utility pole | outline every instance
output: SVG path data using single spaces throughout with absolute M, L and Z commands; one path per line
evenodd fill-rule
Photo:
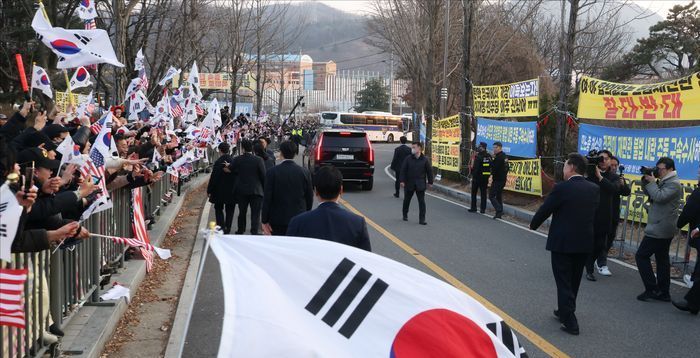
M 389 110 L 388 112 L 393 114 L 393 96 L 394 68 L 393 56 L 393 52 L 392 50 L 390 57 L 390 69 L 389 90 Z
M 556 124 L 555 147 L 555 178 L 560 181 L 563 176 L 562 170 L 563 166 L 562 162 L 565 137 L 564 132 L 565 128 L 563 123 L 566 119 L 566 114 L 568 110 L 567 102 L 567 98 L 571 85 L 572 60 L 576 31 L 576 25 L 579 6 L 579 0 L 570 0 L 570 4 L 568 28 L 567 32 L 562 31 L 562 38 L 560 49 L 561 52 L 559 73 L 560 77 L 560 85 L 559 98 L 557 106 L 558 111 Z M 565 28 L 563 25 L 564 10 L 562 4 L 562 30 Z
M 440 114 L 441 118 L 446 118 L 446 110 L 448 92 L 447 81 L 447 72 L 448 54 L 449 48 L 448 44 L 449 38 L 449 20 L 450 0 L 446 0 L 446 6 L 444 26 L 444 41 L 443 48 L 444 46 L 443 63 L 443 86 L 440 92 Z
M 473 1 L 467 0 L 462 0 L 463 8 L 463 22 L 464 26 L 462 39 L 463 61 L 463 71 L 462 90 L 461 119 L 463 124 L 461 133 L 462 141 L 461 151 L 463 160 L 465 160 L 469 163 L 471 149 L 473 148 L 471 138 L 471 120 L 473 112 L 470 105 L 472 102 L 470 72 L 470 59 L 471 39 L 473 20 L 474 9 L 475 5 Z

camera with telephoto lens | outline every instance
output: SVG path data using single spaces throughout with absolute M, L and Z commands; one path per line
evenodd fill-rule
M 640 169 L 640 173 L 643 175 L 650 175 L 656 178 L 658 178 L 659 173 L 658 168 L 659 167 L 653 166 L 655 167 L 650 167 L 642 166 Z
M 620 164 L 618 168 L 619 172 L 619 176 L 622 177 L 624 176 L 625 166 L 621 164 Z
M 598 150 L 594 149 L 589 151 L 585 157 L 587 161 L 587 168 L 586 172 L 587 176 L 592 178 L 596 176 L 596 169 L 599 163 L 603 161 L 604 159 Z
M 590 150 L 586 156 L 587 162 L 589 166 L 596 166 L 601 162 L 603 161 L 603 158 L 599 151 L 595 149 L 591 150 Z

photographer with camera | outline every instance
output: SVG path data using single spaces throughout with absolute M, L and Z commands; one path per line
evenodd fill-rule
M 587 180 L 597 185 L 600 189 L 599 200 L 594 223 L 594 250 L 586 262 L 586 279 L 590 281 L 597 281 L 594 272 L 594 266 L 597 259 L 601 256 L 607 257 L 606 245 L 612 225 L 612 211 L 613 197 L 617 195 L 618 189 L 616 184 L 619 180 L 618 176 L 609 170 L 610 159 L 613 155 L 607 150 L 600 151 L 592 150 L 586 157 L 588 161 L 587 174 Z M 601 274 L 610 273 L 605 265 L 605 271 L 601 270 Z
M 641 301 L 647 301 L 651 299 L 668 302 L 670 301 L 670 267 L 669 250 L 671 242 L 677 231 L 676 225 L 679 214 L 679 209 L 683 191 L 682 186 L 675 170 L 675 163 L 671 158 L 663 157 L 657 161 L 655 168 L 642 167 L 640 171 L 643 175 L 642 179 L 643 191 L 649 198 L 648 215 L 645 230 L 645 235 L 640 244 L 635 257 L 639 272 L 646 290 L 636 298 Z M 655 255 L 657 270 L 655 277 L 650 258 Z
M 609 168 L 606 173 L 609 173 L 607 178 L 617 186 L 617 193 L 612 196 L 612 206 L 611 225 L 604 250 L 600 253 L 596 261 L 599 273 L 604 276 L 611 276 L 612 274 L 607 266 L 607 256 L 617 236 L 617 231 L 619 223 L 621 202 L 621 196 L 627 196 L 631 195 L 631 189 L 624 177 L 624 166 L 620 165 L 619 159 L 614 156 L 610 158 Z

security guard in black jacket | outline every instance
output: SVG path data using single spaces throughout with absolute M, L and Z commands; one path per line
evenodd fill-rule
M 467 211 L 472 212 L 477 212 L 476 206 L 477 200 L 476 196 L 478 191 L 480 196 L 480 212 L 485 213 L 487 202 L 487 190 L 489 178 L 491 174 L 491 162 L 492 158 L 486 149 L 488 145 L 484 142 L 480 142 L 477 148 L 477 153 L 473 160 L 472 167 L 471 199 L 471 208 Z
M 495 211 L 494 219 L 502 218 L 503 208 L 502 192 L 505 186 L 508 170 L 509 172 L 509 166 L 506 154 L 502 150 L 502 142 L 495 142 L 493 145 L 494 156 L 491 165 L 492 184 L 489 193 L 489 198 L 496 212 Z

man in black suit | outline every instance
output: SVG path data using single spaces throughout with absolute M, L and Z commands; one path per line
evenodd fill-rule
M 530 224 L 531 230 L 536 230 L 549 216 L 554 215 L 549 229 L 546 249 L 551 252 L 551 264 L 557 288 L 558 309 L 553 312 L 562 324 L 561 329 L 573 335 L 579 335 L 579 326 L 575 315 L 576 301 L 584 267 L 589 255 L 593 252 L 594 232 L 593 228 L 598 205 L 600 188 L 596 185 L 586 180 L 582 175 L 586 172 L 587 162 L 583 156 L 577 153 L 571 153 L 568 157 L 563 169 L 564 182 L 558 183 L 535 214 Z
M 297 145 L 290 141 L 286 141 L 280 144 L 280 151 L 284 160 L 279 164 L 267 171 L 265 181 L 262 215 L 263 230 L 266 235 L 286 235 L 288 223 L 294 216 L 312 209 L 313 201 L 313 191 L 311 178 L 309 172 L 295 163 L 293 159 L 298 151 Z
M 229 234 L 231 227 L 235 210 L 234 189 L 235 177 L 232 171 L 233 158 L 229 154 L 230 147 L 228 143 L 224 142 L 217 146 L 221 156 L 215 161 L 207 188 L 207 192 L 210 202 L 214 204 L 215 210 L 216 223 L 222 229 L 225 234 Z
M 503 203 L 502 194 L 506 183 L 509 166 L 507 156 L 502 150 L 502 142 L 495 142 L 493 145 L 493 150 L 494 154 L 491 163 L 491 170 L 492 180 L 491 187 L 489 191 L 489 198 L 495 210 L 494 220 L 502 217 L 503 211 Z
M 395 148 L 393 158 L 390 167 L 395 173 L 395 191 L 394 196 L 399 199 L 400 183 L 400 172 L 403 163 L 406 158 L 411 155 L 411 149 L 407 144 L 407 136 L 401 136 L 400 141 L 401 145 Z
M 332 241 L 365 250 L 371 251 L 371 246 L 365 218 L 349 212 L 343 208 L 337 203 L 342 193 L 343 187 L 342 183 L 343 177 L 338 169 L 330 166 L 320 168 L 314 176 L 314 184 L 316 196 L 320 203 L 316 209 L 296 216 L 290 221 L 286 235 L 293 236 L 314 238 Z
M 412 155 L 406 158 L 403 163 L 400 173 L 401 186 L 404 187 L 403 216 L 404 221 L 408 221 L 408 213 L 411 200 L 415 192 L 419 205 L 419 223 L 427 226 L 426 217 L 425 192 L 427 189 L 426 181 L 432 187 L 433 181 L 432 165 L 429 160 L 423 154 L 423 144 L 415 141 L 412 145 Z
M 246 221 L 248 208 L 250 205 L 251 211 L 251 234 L 256 235 L 260 234 L 260 217 L 263 194 L 263 187 L 265 179 L 265 167 L 262 159 L 252 154 L 253 145 L 251 141 L 247 139 L 242 139 L 241 144 L 244 153 L 235 158 L 232 165 L 236 180 L 234 196 L 239 208 L 238 223 L 238 229 L 235 234 L 243 234 L 246 230 Z

